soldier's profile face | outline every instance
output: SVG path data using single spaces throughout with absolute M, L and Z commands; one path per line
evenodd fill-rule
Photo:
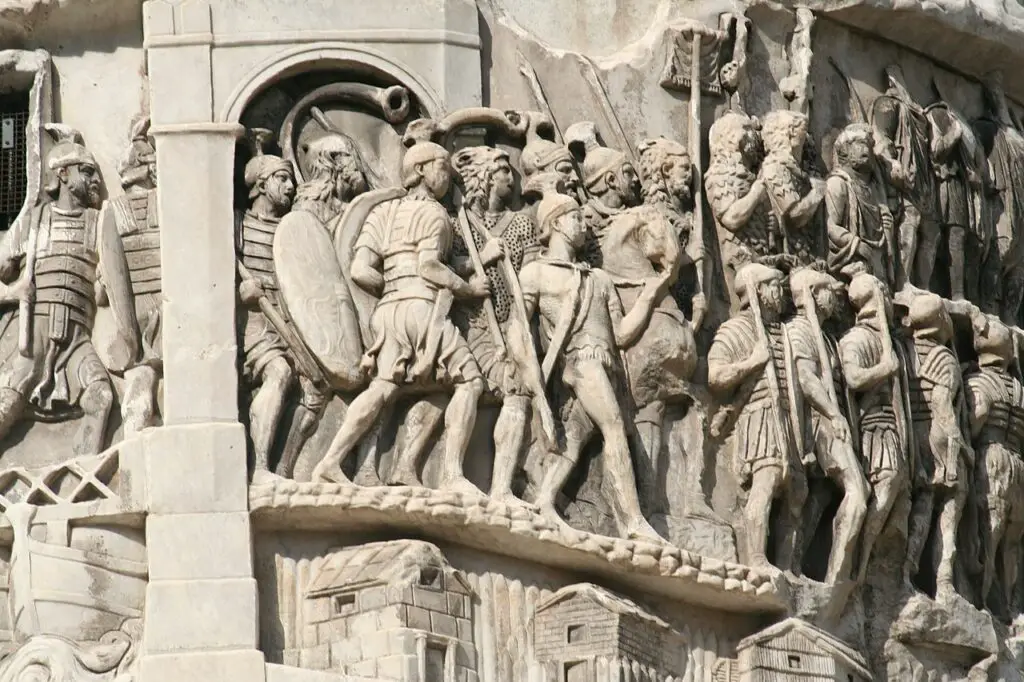
M 583 245 L 585 234 L 585 228 L 581 210 L 577 209 L 573 209 L 557 219 L 557 228 L 563 235 L 573 248 L 578 248 Z
M 290 207 L 294 198 L 295 190 L 295 183 L 290 173 L 284 170 L 279 170 L 272 174 L 265 182 L 265 192 L 267 196 L 276 207 L 286 209 Z
M 570 160 L 562 160 L 554 165 L 554 170 L 563 182 L 566 191 L 570 193 L 574 193 L 578 190 L 579 184 L 579 178 L 575 168 Z
M 688 196 L 691 191 L 692 175 L 693 177 L 692 166 L 687 157 L 679 156 L 673 156 L 663 166 L 662 171 L 666 180 L 668 192 L 674 196 Z
M 100 180 L 97 167 L 90 163 L 80 163 L 66 167 L 66 177 L 65 182 L 71 195 L 76 198 L 81 205 L 95 207 L 100 203 Z
M 492 177 L 492 190 L 497 198 L 506 199 L 512 195 L 514 187 L 513 185 L 514 181 L 511 165 L 506 159 L 500 159 L 496 162 Z
M 639 203 L 641 194 L 641 183 L 638 175 L 631 163 L 627 162 L 622 164 L 619 174 L 620 190 L 624 202 L 628 205 Z

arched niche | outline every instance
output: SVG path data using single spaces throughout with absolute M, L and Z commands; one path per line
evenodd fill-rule
M 269 71 L 247 81 L 227 109 L 228 120 L 240 122 L 246 129 L 263 128 L 273 131 L 274 141 L 264 152 L 292 157 L 297 166 L 300 178 L 305 172 L 305 147 L 313 140 L 328 133 L 328 128 L 343 132 L 355 140 L 372 176 L 383 186 L 397 184 L 402 148 L 401 137 L 408 122 L 440 110 L 431 91 L 414 79 L 404 80 L 405 71 L 389 63 L 387 70 L 379 59 L 363 60 L 367 53 L 325 55 L 322 49 L 314 52 L 303 51 L 268 67 Z M 388 121 L 380 107 L 359 99 L 331 93 L 339 88 L 343 90 L 352 88 L 394 93 L 401 87 L 409 110 L 400 121 Z M 243 208 L 247 196 L 242 179 L 244 166 L 255 151 L 248 139 L 242 139 L 236 150 L 236 207 Z M 310 98 L 316 98 L 315 107 L 322 116 L 314 116 Z

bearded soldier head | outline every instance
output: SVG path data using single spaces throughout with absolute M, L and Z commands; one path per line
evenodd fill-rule
M 95 158 L 82 143 L 82 136 L 78 131 L 62 128 L 54 129 L 61 140 L 48 152 L 46 165 L 47 177 L 44 189 L 50 199 L 56 201 L 64 199 L 72 206 L 80 208 L 98 208 L 101 200 L 99 170 Z
M 507 207 L 514 191 L 514 181 L 509 154 L 503 150 L 484 146 L 474 146 L 459 150 L 452 158 L 452 164 L 458 184 L 462 192 L 465 205 L 475 212 L 480 213 L 490 210 L 502 210 Z
M 340 133 L 332 132 L 311 142 L 307 149 L 308 179 L 300 185 L 296 193 L 296 204 L 303 204 L 306 209 L 314 208 L 314 212 L 325 222 L 340 213 L 347 203 L 370 188 L 365 165 L 357 147 L 352 139 Z

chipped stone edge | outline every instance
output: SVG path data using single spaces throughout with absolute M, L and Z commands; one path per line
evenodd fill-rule
M 486 497 L 414 487 L 362 487 L 284 480 L 250 486 L 250 510 L 256 530 L 276 527 L 274 520 L 305 510 L 332 511 L 331 520 L 338 519 L 337 512 L 344 516 L 357 515 L 360 511 L 386 513 L 388 523 L 429 528 L 464 529 L 470 526 L 485 532 L 478 543 L 461 535 L 456 541 L 482 549 L 515 557 L 522 557 L 514 548 L 492 540 L 496 536 L 533 544 L 532 550 L 547 551 L 558 548 L 605 562 L 610 571 L 618 574 L 659 577 L 683 582 L 685 590 L 700 593 L 706 603 L 716 602 L 716 595 L 728 597 L 729 605 L 719 605 L 730 610 L 778 613 L 787 610 L 785 591 L 780 585 L 780 574 L 770 574 L 748 566 L 701 556 L 670 545 L 620 539 L 579 531 L 573 537 L 539 514 Z

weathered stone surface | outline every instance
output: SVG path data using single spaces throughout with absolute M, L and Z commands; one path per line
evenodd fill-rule
M 465 0 L 294 3 L 286 0 L 16 0 L 0 4 L 0 527 L 0 678 L 108 682 L 143 679 L 475 681 L 646 679 L 748 682 L 826 670 L 836 679 L 1020 680 L 1024 527 L 1024 332 L 1024 11 L 1018 2 L 748 2 Z

